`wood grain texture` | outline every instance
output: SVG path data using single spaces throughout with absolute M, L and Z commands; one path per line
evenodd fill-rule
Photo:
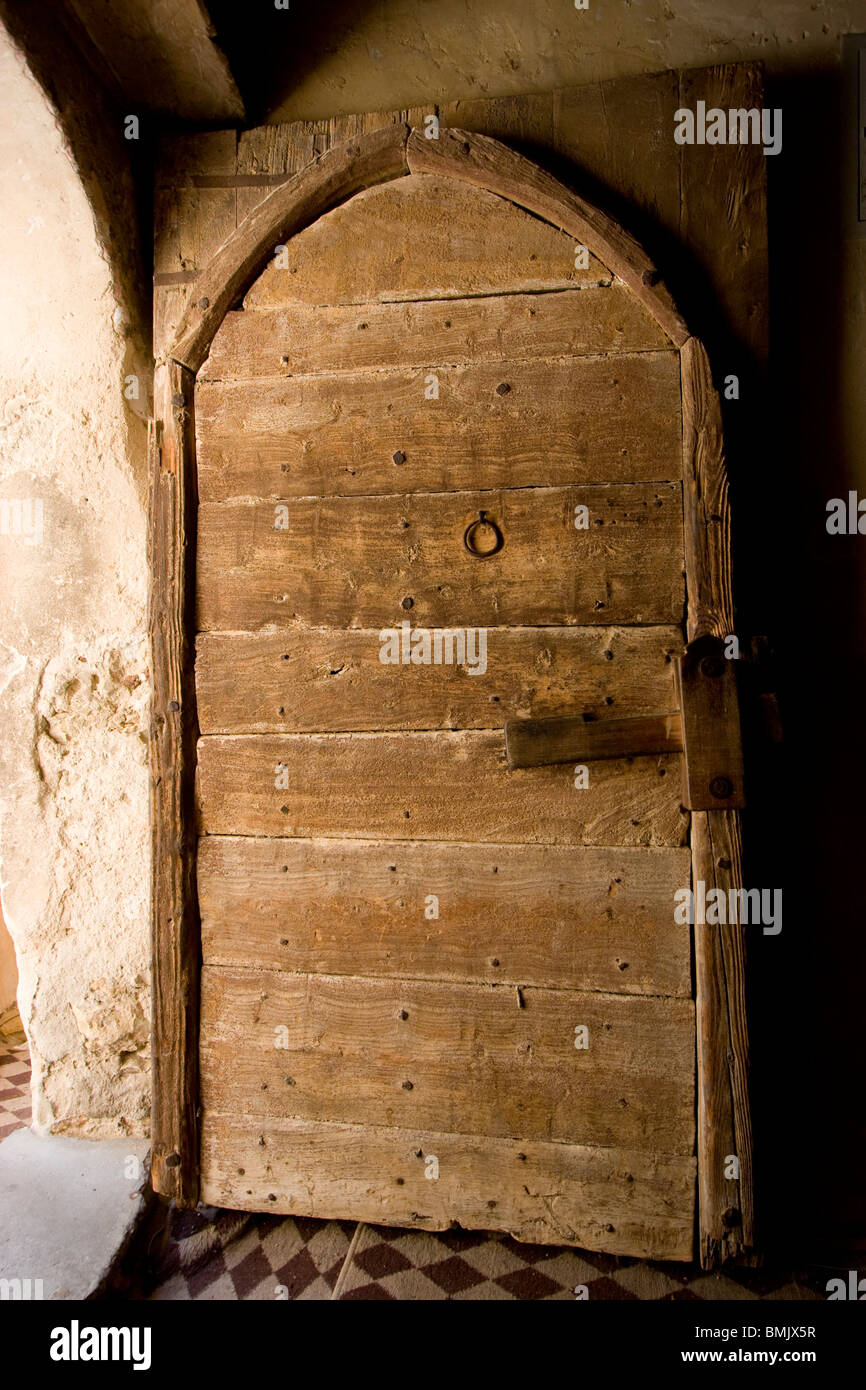
M 549 149 L 553 146 L 555 123 L 554 116 L 555 92 L 492 98 L 459 99 L 438 108 L 440 127 L 465 129 L 492 136 L 526 152 L 525 147 Z M 416 120 L 412 125 L 423 125 Z
M 596 179 L 604 197 L 627 209 L 623 216 L 634 221 L 639 212 L 656 235 L 659 228 L 677 238 L 680 234 L 680 150 L 673 138 L 675 112 L 680 105 L 678 72 L 666 71 L 559 89 L 553 93 L 553 149 L 575 166 L 575 179 Z M 503 139 L 496 129 L 469 125 Z
M 745 807 L 743 755 L 738 695 L 737 662 L 725 658 L 723 644 L 715 639 L 707 638 L 691 646 L 675 663 L 678 700 L 682 720 L 683 770 L 683 805 L 692 810 L 725 810 Z
M 748 1031 L 745 1007 L 745 943 L 742 925 L 694 928 L 698 1077 L 699 1243 L 702 1265 L 710 1269 L 727 1259 L 747 1257 L 755 1242 L 751 1116 L 748 1089 Z M 706 352 L 699 341 L 691 338 L 682 350 L 684 439 L 684 533 L 688 600 L 687 631 L 689 642 L 734 632 L 728 492 L 719 403 L 712 381 Z M 742 827 L 739 809 L 692 813 L 692 880 L 727 891 L 742 888 Z M 739 1180 L 724 1177 L 732 1155 L 739 1159 Z
M 560 715 L 555 717 L 508 720 L 505 725 L 506 753 L 510 769 L 538 767 L 566 762 L 676 752 L 683 749 L 682 722 L 679 713 L 665 715 L 648 715 L 619 719 L 588 720 L 578 715 Z
M 195 882 L 196 835 L 194 781 L 197 728 L 190 645 L 193 610 L 195 483 L 193 460 L 193 377 L 186 369 L 174 364 L 157 372 L 155 408 L 158 422 L 151 455 L 149 556 L 151 579 L 149 602 L 150 655 L 153 684 L 149 746 L 152 847 L 151 890 L 153 995 L 152 1004 L 152 1070 L 151 1172 L 154 1190 L 184 1206 L 196 1204 L 198 1188 L 198 992 L 199 926 Z
M 575 267 L 575 239 L 481 187 L 451 177 L 416 174 L 362 192 L 295 236 L 288 248 L 287 269 L 273 262 L 246 292 L 245 309 L 281 308 L 299 301 L 311 305 L 356 305 L 391 300 L 423 300 L 501 293 L 505 290 L 535 292 L 611 284 L 612 272 L 593 255 L 585 269 Z
M 237 202 L 235 189 L 227 185 L 235 170 L 237 138 L 234 131 L 220 131 L 162 138 L 158 148 L 154 197 L 154 356 L 162 361 L 194 289 L 196 279 L 223 242 L 234 233 L 237 222 Z
M 730 925 L 694 925 L 697 1038 L 698 1046 L 698 1130 L 700 1250 L 702 1264 L 707 1268 L 748 1255 L 755 1243 L 752 1131 L 748 1085 L 749 1053 L 745 990 L 745 927 Z M 692 882 L 704 881 L 707 893 L 716 888 L 726 893 L 743 887 L 741 811 L 694 812 L 692 816 Z M 739 1162 L 739 1179 L 727 1178 L 732 1156 Z
M 634 355 L 495 361 L 453 366 L 431 359 L 425 366 L 304 378 L 201 383 L 197 390 L 199 478 L 204 502 L 235 498 L 350 495 L 563 484 L 680 480 L 682 465 L 680 378 L 677 354 L 648 352 Z M 430 371 L 435 371 L 436 398 L 429 398 Z
M 681 161 L 681 239 L 706 273 L 729 332 L 759 362 L 765 361 L 768 353 L 767 159 L 760 144 L 736 144 L 721 147 L 699 144 L 679 146 Z M 681 72 L 678 106 L 695 110 L 699 99 L 710 109 L 760 109 L 765 106 L 762 66 L 757 63 L 740 63 Z
M 535 294 L 512 293 L 465 299 L 442 299 L 329 307 L 296 302 L 275 310 L 248 309 L 227 313 L 197 380 L 258 380 L 262 378 L 441 364 L 457 365 L 538 357 L 560 357 L 664 350 L 668 341 L 650 315 L 623 286 L 614 283 L 606 287 Z
M 588 625 L 620 623 L 663 624 L 678 621 L 684 604 L 680 487 L 666 484 L 635 484 L 609 487 L 529 488 L 497 492 L 436 493 L 388 497 L 296 500 L 288 507 L 288 529 L 274 529 L 282 517 L 272 502 L 201 505 L 198 515 L 197 620 L 200 630 L 253 629 L 266 625 L 397 627 L 410 612 L 414 626 Z M 497 555 L 481 560 L 464 549 L 463 534 L 484 509 L 502 531 L 505 545 Z M 575 506 L 589 507 L 589 529 L 575 529 Z
M 722 200 L 716 195 L 721 181 L 725 176 L 722 166 L 727 159 L 752 158 L 753 164 L 752 173 L 763 179 L 764 162 L 760 150 L 752 147 L 714 152 L 718 158 L 695 178 L 696 162 L 691 162 L 691 171 L 687 171 L 685 161 L 682 194 L 682 227 L 687 247 L 693 234 L 703 243 L 702 258 L 719 293 L 723 309 L 741 339 L 749 340 L 750 333 L 761 333 L 760 277 L 755 275 L 755 266 L 762 258 L 760 243 L 762 232 L 763 205 L 755 192 L 757 185 L 747 188 L 734 186 L 736 181 L 728 183 L 728 192 Z M 744 1052 L 735 1038 L 731 1074 L 726 1077 L 719 1069 L 719 1060 L 724 1061 L 726 1040 L 718 1034 L 711 1048 L 711 1058 L 703 1063 L 705 1071 L 702 1083 L 705 1095 L 712 1093 L 720 1099 L 714 1110 L 717 1134 L 708 1115 L 707 1104 L 702 1101 L 700 1150 L 702 1167 L 709 1165 L 703 1176 L 701 1204 L 702 1210 L 702 1252 L 705 1263 L 709 1264 L 722 1253 L 737 1252 L 737 1248 L 749 1243 L 748 1231 L 752 1218 L 750 1179 L 744 1169 L 741 1184 L 733 1191 L 728 1188 L 722 1196 L 716 1189 L 718 1168 L 713 1166 L 713 1153 L 733 1152 L 748 1153 L 750 1174 L 750 1142 L 747 1123 L 748 1108 L 744 1098 Z M 323 1201 L 330 1200 L 330 1194 L 335 1194 L 342 1199 L 347 1189 L 343 1187 L 343 1178 L 351 1168 L 353 1204 L 340 1212 L 355 1215 L 357 1204 L 370 1200 L 372 1205 L 371 1219 L 390 1219 L 385 1215 L 375 1217 L 377 1197 L 371 1198 L 369 1176 L 351 1164 L 352 1144 L 356 1154 L 362 1152 L 357 1133 L 372 1134 L 373 1130 L 351 1131 L 351 1137 L 345 1141 L 343 1162 L 334 1173 L 328 1171 L 329 1145 L 337 1142 L 334 1136 L 342 1130 L 340 1126 L 329 1127 L 328 1137 L 322 1137 L 321 1127 L 311 1125 L 302 1142 L 312 1144 L 318 1159 L 308 1160 L 310 1149 L 299 1151 L 294 1170 L 298 1178 L 296 1186 L 298 1202 L 309 1189 L 308 1174 L 312 1163 L 318 1162 L 326 1171 L 316 1175 L 319 1183 L 317 1190 Z M 600 175 L 621 197 L 641 199 L 640 188 L 630 186 L 635 182 L 635 171 L 640 169 L 642 163 L 634 158 L 633 150 L 640 147 L 644 119 L 642 114 L 636 116 L 637 106 L 629 104 L 624 95 L 621 105 L 621 118 L 608 120 L 608 134 L 598 136 L 602 143 L 610 137 L 610 151 L 603 164 L 609 173 Z M 545 98 L 537 101 L 532 113 L 517 118 L 515 100 L 505 99 L 497 117 L 494 111 L 495 103 L 484 103 L 492 122 L 484 127 L 491 134 L 509 138 L 503 123 L 509 120 L 525 127 L 519 138 L 544 144 L 548 139 L 549 123 Z M 710 999 L 713 990 L 722 992 L 717 998 L 716 1018 L 723 1010 L 727 1001 L 723 997 L 728 987 L 723 978 L 726 963 L 717 956 L 712 960 L 708 954 L 704 962 L 709 976 L 701 983 L 700 951 L 709 951 L 708 947 L 697 942 L 699 974 L 698 990 L 699 1002 Z M 650 1194 L 648 1210 L 635 1233 L 636 1241 L 647 1240 L 657 1231 L 657 1223 L 661 1217 L 665 1179 L 661 1178 Z M 717 857 L 735 864 L 739 845 L 739 816 L 726 813 L 714 813 L 705 818 L 707 830 L 713 829 L 721 835 L 720 827 L 725 827 L 733 842 L 733 852 L 729 854 L 723 852 Z M 593 135 L 587 136 L 586 127 L 578 121 L 572 133 L 565 137 L 567 155 L 581 161 L 581 146 L 585 144 L 589 152 L 586 165 L 592 170 Z M 725 602 L 714 601 L 705 584 L 707 598 L 701 612 L 709 615 L 707 630 L 713 630 L 712 625 L 724 620 Z M 739 1238 L 736 1226 L 728 1229 L 714 1218 L 729 1210 L 740 1211 L 744 1218 L 743 1234 Z M 405 1187 L 388 1186 L 379 1209 L 389 1211 L 392 1192 L 400 1202 L 401 1196 L 409 1197 L 410 1183 L 407 1174 Z M 693 104 L 693 99 L 699 96 L 713 105 L 716 101 L 709 88 L 694 86 L 687 104 Z M 554 1167 L 552 1177 L 539 1184 L 538 1191 L 546 1193 L 557 1191 L 558 1168 Z M 736 985 L 742 982 L 742 970 L 736 959 L 736 951 L 742 943 L 734 941 L 731 967 Z M 597 1236 L 600 1248 L 613 1249 L 619 1233 L 601 1233 Z M 679 1223 L 682 1234 L 681 1255 L 676 1257 L 686 1258 L 689 1252 L 685 1231 L 690 1221 L 684 1216 Z M 251 1138 L 248 1130 L 242 1142 L 253 1148 L 251 1161 L 248 1166 L 252 1169 L 260 1151 L 255 1138 Z M 166 288 L 158 292 L 163 304 L 168 297 L 186 294 L 186 289 Z M 761 100 L 735 98 L 731 88 L 730 105 L 762 105 Z M 408 1219 L 427 1210 L 413 1193 L 412 1210 L 408 1212 Z M 605 84 L 602 114 L 604 120 L 609 103 L 611 84 Z M 259 189 L 238 190 L 238 199 L 258 197 Z M 593 1248 L 592 1232 L 580 1231 L 580 1243 Z M 669 190 L 667 174 L 663 171 L 657 175 L 666 197 Z M 745 1041 L 744 1023 L 735 1008 L 733 1015 Z M 659 218 L 667 225 L 666 206 L 659 202 Z M 484 1147 L 493 1141 L 469 1140 L 470 1145 Z M 427 1194 L 437 1185 L 425 1182 L 421 1192 Z M 659 1172 L 657 1159 L 652 1161 L 654 1183 Z M 298 1206 L 275 1207 L 271 1204 L 270 1209 L 301 1210 Z M 706 1010 L 706 1022 L 713 1022 L 713 1008 Z M 493 1218 L 488 1215 L 479 1225 L 493 1225 Z M 653 168 L 647 178 L 654 183 L 658 172 Z M 718 207 L 726 207 L 726 216 L 717 218 Z M 694 554 L 694 547 L 687 536 L 687 552 Z M 683 157 L 696 155 L 696 150 L 681 151 Z M 583 1192 L 574 1200 L 590 1201 L 589 1197 Z M 618 1184 L 622 1182 L 622 1172 L 618 1169 L 618 1177 L 611 1179 Z M 292 1127 L 302 1122 L 284 1121 L 284 1126 Z M 692 542 L 698 533 L 692 519 Z M 693 456 L 693 449 L 689 446 L 686 451 L 687 460 Z M 549 1238 L 560 1240 L 568 1239 L 566 1235 L 560 1234 Z M 556 1146 L 564 1152 L 575 1152 L 566 1146 Z M 718 104 L 727 105 L 730 97 L 725 96 Z M 727 1136 L 738 1130 L 739 1136 L 729 1140 Z M 700 157 L 710 156 L 711 151 L 700 151 Z M 279 1201 L 283 1202 L 285 1193 L 280 1188 Z M 193 220 L 203 215 L 200 211 L 195 211 Z M 403 1209 L 397 1219 L 407 1219 Z M 466 1200 L 471 1202 L 475 1193 L 469 1193 Z M 536 1220 L 543 1226 L 543 1218 L 532 1216 Z M 699 229 L 695 218 L 699 218 L 703 224 Z M 730 1103 L 725 1099 L 726 1089 L 731 1098 Z M 290 1129 L 284 1129 L 282 1143 Z M 281 1147 L 281 1141 L 275 1139 L 275 1147 Z M 331 139 L 333 123 L 328 123 Z M 730 1123 L 725 1118 L 725 1113 L 731 1114 Z M 687 499 L 687 524 L 690 513 Z M 270 1189 L 263 1190 L 265 1200 Z M 631 1197 L 633 1189 L 629 1188 L 627 1197 Z M 453 1202 L 459 1200 L 452 1191 Z M 623 90 L 630 84 L 623 81 Z M 696 562 L 695 573 L 701 568 Z M 724 579 L 724 564 L 720 573 Z M 557 1201 L 557 1209 L 561 1210 L 561 1203 Z M 749 286 L 757 287 L 754 294 Z M 694 626 L 689 635 L 695 636 Z M 265 1204 L 260 1196 L 259 1206 Z M 242 1206 L 244 1201 L 238 1200 L 237 1205 Z M 634 79 L 642 83 L 646 79 Z M 193 137 L 202 140 L 209 137 Z M 714 1080 L 720 1084 L 712 1086 Z M 545 1238 L 540 1235 L 531 1238 Z
M 487 634 L 486 669 L 470 676 L 465 668 L 451 665 L 382 664 L 379 629 L 346 630 L 295 628 L 275 633 L 204 633 L 197 637 L 195 672 L 199 721 L 202 733 L 333 732 L 444 728 L 500 729 L 505 719 L 553 715 L 566 707 L 600 717 L 657 713 L 674 707 L 673 657 L 682 649 L 682 630 L 670 626 L 642 628 L 496 628 Z
M 245 1110 L 253 1126 L 257 1118 L 321 1120 L 584 1144 L 691 1156 L 694 1139 L 694 1010 L 691 1000 L 524 988 L 519 1009 L 512 988 L 344 977 L 287 975 L 263 970 L 205 966 L 202 971 L 201 1093 L 203 1109 L 228 1113 Z M 588 1048 L 576 1048 L 576 1026 L 588 1028 Z
M 207 834 L 264 835 L 311 837 L 420 840 L 676 847 L 684 843 L 687 820 L 679 805 L 679 755 L 591 764 L 588 788 L 575 788 L 570 766 L 508 772 L 502 733 L 476 732 L 448 733 L 212 736 L 201 739 L 198 748 L 202 827 Z M 289 787 L 275 786 L 278 775 Z
M 394 125 L 334 148 L 315 160 L 285 184 L 275 189 L 220 248 L 196 283 L 196 297 L 188 305 L 168 355 L 196 373 L 206 357 L 212 338 L 223 318 L 274 253 L 275 245 L 282 243 L 363 188 L 406 174 L 406 127 Z
M 692 338 L 684 345 L 681 356 L 683 421 L 683 472 L 686 581 L 688 600 L 687 627 L 689 642 L 707 636 L 724 637 L 735 631 L 730 559 L 730 512 L 720 404 L 713 382 L 706 350 L 698 339 Z
M 253 1126 L 244 1117 L 205 1111 L 202 1123 L 202 1197 L 207 1202 L 227 1208 L 353 1220 L 434 1231 L 451 1228 L 507 1231 L 520 1240 L 541 1244 L 571 1245 L 641 1258 L 687 1260 L 692 1256 L 695 1162 L 691 1157 L 452 1134 L 421 1130 L 319 1123 L 293 1119 L 266 1119 Z M 438 1158 L 439 1179 L 426 1179 L 429 1156 Z
M 690 883 L 689 850 L 603 849 L 392 842 L 272 839 L 206 835 L 200 842 L 197 873 L 202 922 L 202 951 L 205 964 L 244 967 L 252 960 L 264 970 L 306 973 L 540 986 L 635 994 L 691 996 L 690 928 L 673 923 L 674 893 Z
M 681 346 L 689 333 L 657 271 L 636 241 L 610 218 L 566 188 L 551 175 L 492 138 L 454 129 L 442 131 L 439 140 L 427 141 L 421 131 L 414 129 L 408 138 L 407 155 L 410 171 L 446 175 L 473 183 L 515 203 L 562 230 L 590 249 L 642 302 L 674 343 Z
M 275 183 L 254 181 L 287 180 L 327 150 L 348 140 L 393 125 L 411 126 L 422 122 L 427 108 L 407 108 L 399 111 L 344 114 L 319 120 L 269 124 L 239 133 L 237 159 L 239 221 L 248 215 L 269 195 Z

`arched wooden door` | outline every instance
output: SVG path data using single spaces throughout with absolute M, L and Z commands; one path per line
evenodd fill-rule
M 223 249 L 165 375 L 177 448 L 171 479 L 196 483 L 179 510 L 196 528 L 198 549 L 175 554 L 173 593 L 184 553 L 196 596 L 181 584 L 176 712 L 190 708 L 193 628 L 197 795 L 176 810 L 190 882 L 155 885 L 158 958 L 161 896 L 185 895 L 173 918 L 192 937 L 200 909 L 201 1017 L 182 1045 L 200 1059 L 174 1075 L 180 1096 L 198 1090 L 200 1134 L 179 1103 L 174 1134 L 155 1161 L 161 1188 L 195 1194 L 216 1205 L 440 1229 L 449 1225 L 508 1230 L 525 1239 L 665 1258 L 691 1257 L 696 1204 L 696 1026 L 690 930 L 673 912 L 709 814 L 738 836 L 739 785 L 710 813 L 684 809 L 677 663 L 688 638 L 716 639 L 731 627 L 729 613 L 711 614 L 714 557 L 694 556 L 701 518 L 692 460 L 714 447 L 712 391 L 702 358 L 635 244 L 578 199 L 553 209 L 565 189 L 494 142 L 444 131 L 440 142 L 404 134 L 399 177 L 347 180 L 293 220 L 263 204 L 254 236 Z M 194 952 L 171 964 L 193 1004 Z M 195 728 L 175 750 L 182 797 Z M 351 172 L 371 156 L 363 141 L 342 153 Z M 728 1227 L 744 1203 L 724 1188 Z M 716 1064 L 713 1035 L 698 1068 Z

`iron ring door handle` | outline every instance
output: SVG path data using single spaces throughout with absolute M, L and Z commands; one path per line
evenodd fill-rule
M 463 541 L 465 549 L 476 558 L 489 558 L 499 552 L 504 544 L 504 536 L 497 524 L 482 509 L 478 518 L 469 524 L 464 533 Z M 489 549 L 478 549 L 475 542 L 476 532 L 481 528 L 487 528 L 494 533 L 495 541 L 493 546 Z

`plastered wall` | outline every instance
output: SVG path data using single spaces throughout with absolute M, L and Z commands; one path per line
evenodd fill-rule
M 145 742 L 148 690 L 145 632 L 146 572 L 143 473 L 144 425 L 123 397 L 131 368 L 125 313 L 115 297 L 110 260 L 98 241 L 93 215 L 53 114 L 17 52 L 0 34 L 0 175 L 4 188 L 0 238 L 0 728 L 0 868 L 3 914 L 17 952 L 19 1004 L 33 1058 L 34 1122 L 37 1128 L 79 1135 L 145 1132 L 148 1120 L 148 792 Z

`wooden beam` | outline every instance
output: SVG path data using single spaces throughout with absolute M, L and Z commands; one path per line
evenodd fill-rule
M 153 690 L 149 748 L 151 777 L 153 981 L 152 1053 L 153 1077 L 152 1128 L 152 1178 L 154 1190 L 185 1206 L 196 1204 L 198 1190 L 198 999 L 200 940 L 195 874 L 197 836 L 194 791 L 197 729 L 191 636 L 193 631 L 196 509 L 192 372 L 173 362 L 157 370 L 151 454 L 149 564 L 151 578 L 149 620 Z
M 741 808 L 745 805 L 743 760 L 736 666 L 733 661 L 725 658 L 721 640 L 706 637 L 690 645 L 676 663 L 678 701 L 681 712 L 683 748 L 683 804 L 691 810 L 717 810 Z
M 751 1123 L 748 1093 L 748 1035 L 745 1008 L 745 946 L 743 925 L 694 925 L 697 1027 L 699 1222 L 700 1258 L 706 1269 L 727 1259 L 744 1257 L 755 1242 Z M 709 635 L 719 638 L 733 632 L 734 618 L 731 579 L 730 522 L 720 407 L 703 344 L 693 337 L 681 348 L 684 433 L 684 493 L 685 561 L 688 601 L 687 634 L 690 643 Z M 725 892 L 742 887 L 742 838 L 740 810 L 693 811 L 691 825 L 693 881 Z
M 507 721 L 505 725 L 506 753 L 509 769 L 530 768 L 578 760 L 602 759 L 677 752 L 683 749 L 680 714 L 615 719 L 587 720 L 581 715 Z

